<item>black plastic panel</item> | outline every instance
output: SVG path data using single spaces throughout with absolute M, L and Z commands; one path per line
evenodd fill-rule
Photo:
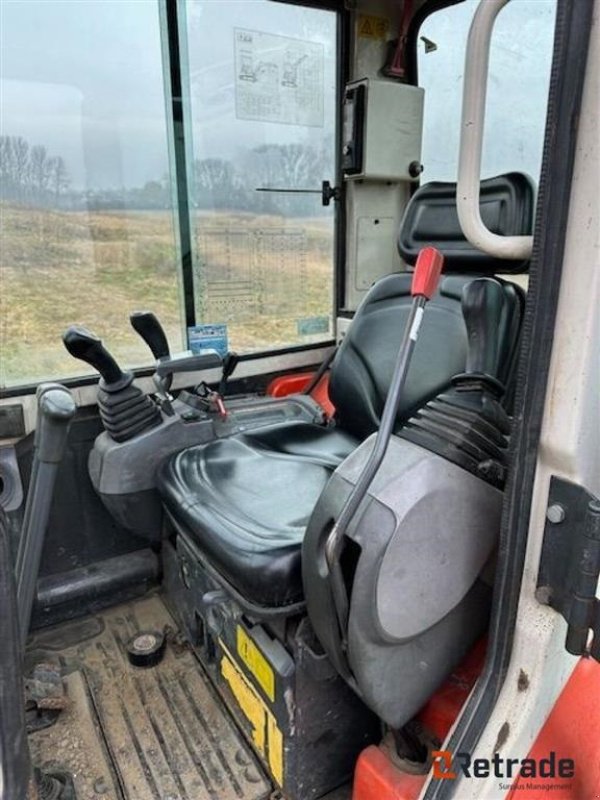
M 95 409 L 78 410 L 70 430 L 65 455 L 59 469 L 40 569 L 40 577 L 66 572 L 109 558 L 148 547 L 147 542 L 115 523 L 94 490 L 88 475 L 87 463 L 90 450 L 96 437 L 103 429 Z M 17 445 L 18 461 L 26 493 L 28 487 L 31 467 L 33 439 L 32 434 Z M 18 529 L 23 507 L 9 516 L 14 520 L 13 528 Z
M 415 192 L 406 210 L 402 223 L 398 243 L 400 255 L 409 264 L 415 264 L 418 253 L 423 247 L 431 245 L 439 249 L 445 256 L 444 272 L 475 273 L 482 275 L 493 275 L 497 273 L 518 273 L 528 271 L 528 261 L 512 261 L 492 257 L 475 248 L 465 239 L 458 219 L 455 183 L 432 182 L 424 185 Z M 482 220 L 492 233 L 505 236 L 528 235 L 532 232 L 534 204 L 534 184 L 526 175 L 516 172 L 481 181 L 480 204 Z
M 0 406 L 0 439 L 17 438 L 24 436 L 26 432 L 25 427 L 23 409 L 20 404 Z

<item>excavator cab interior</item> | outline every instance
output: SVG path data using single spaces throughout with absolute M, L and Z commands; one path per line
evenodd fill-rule
M 331 3 L 303 3 L 335 18 L 338 88 L 335 100 L 337 176 L 318 193 L 334 210 L 337 269 L 333 340 L 259 356 L 209 345 L 183 348 L 156 308 L 132 308 L 120 334 L 141 337 L 147 367 L 139 370 L 110 345 L 116 331 L 75 317 L 54 344 L 86 380 L 74 378 L 9 390 L 1 400 L 2 543 L 5 662 L 20 665 L 1 684 L 4 798 L 195 800 L 285 798 L 289 800 L 372 800 L 353 780 L 362 753 L 375 744 L 393 768 L 410 777 L 414 799 L 429 778 L 433 760 L 483 667 L 491 617 L 500 598 L 497 580 L 507 482 L 515 455 L 514 425 L 521 412 L 523 347 L 528 345 L 528 272 L 535 269 L 541 210 L 539 175 L 527 175 L 517 159 L 492 175 L 481 173 L 490 31 L 506 0 L 469 4 L 469 40 L 429 40 L 426 21 L 464 4 L 435 2 Z M 313 43 L 288 45 L 279 67 L 278 35 L 234 29 L 237 118 L 286 121 L 286 94 L 306 85 L 315 93 L 320 34 L 312 28 Z M 431 179 L 421 150 L 443 113 L 428 117 L 429 96 L 418 81 L 417 48 L 432 51 L 453 46 L 464 61 L 462 106 L 445 112 L 448 134 L 460 152 L 452 179 Z M 187 72 L 184 0 L 158 4 L 174 124 L 171 143 L 180 218 L 196 213 L 184 175 L 187 141 L 182 97 L 212 85 L 202 70 Z M 569 16 L 568 3 L 523 3 L 535 24 L 535 6 L 552 6 L 544 59 L 551 64 L 554 13 Z M 190 26 L 212 18 L 203 0 L 187 3 Z M 313 127 L 315 110 L 307 92 L 295 123 Z M 219 4 L 234 26 L 239 2 Z M 267 296 L 277 275 L 263 272 L 261 290 Z M 226 234 L 213 222 L 205 237 Z M 274 74 L 282 79 L 276 109 Z M 270 185 L 259 192 L 295 191 Z M 229 231 L 228 252 L 238 247 Z

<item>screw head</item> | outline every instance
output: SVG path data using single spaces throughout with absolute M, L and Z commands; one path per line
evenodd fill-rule
M 563 522 L 565 518 L 566 514 L 564 507 L 559 503 L 552 503 L 548 508 L 546 514 L 547 520 L 552 524 L 559 524 Z

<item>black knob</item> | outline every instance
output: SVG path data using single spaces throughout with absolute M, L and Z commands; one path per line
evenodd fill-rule
M 81 326 L 70 326 L 63 335 L 63 342 L 68 352 L 74 357 L 94 367 L 107 385 L 115 384 L 124 380 L 128 376 L 121 369 L 113 357 L 104 347 L 101 340 L 97 336 Z
M 503 288 L 495 279 L 481 278 L 469 282 L 462 291 L 462 311 L 467 331 L 468 341 L 466 373 L 481 376 L 497 377 L 499 348 L 499 329 L 505 305 L 505 296 Z
M 149 347 L 154 356 L 157 360 L 170 354 L 169 346 L 165 332 L 157 318 L 152 312 L 146 311 L 139 311 L 131 314 L 130 318 L 130 322 L 135 331 L 139 334 Z
M 223 357 L 222 368 L 222 374 L 218 389 L 218 392 L 222 397 L 225 393 L 228 380 L 235 370 L 239 362 L 239 355 L 234 352 L 229 352 Z
M 228 352 L 225 356 L 223 360 L 222 371 L 222 378 L 228 379 L 233 373 L 237 366 L 239 362 L 239 355 L 234 352 Z

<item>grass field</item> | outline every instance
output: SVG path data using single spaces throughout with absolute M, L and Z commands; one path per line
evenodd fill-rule
M 84 324 L 99 335 L 124 366 L 140 366 L 151 362 L 149 351 L 129 326 L 128 315 L 135 309 L 151 309 L 162 322 L 175 350 L 184 345 L 173 219 L 170 212 L 59 212 L 2 205 L 0 250 L 0 379 L 3 386 L 82 374 L 86 371 L 64 351 L 60 335 L 70 323 Z M 243 352 L 312 340 L 298 335 L 297 320 L 331 314 L 331 224 L 329 220 L 297 220 L 222 213 L 197 215 L 194 221 L 196 253 L 196 299 L 199 321 L 229 324 L 230 348 Z

